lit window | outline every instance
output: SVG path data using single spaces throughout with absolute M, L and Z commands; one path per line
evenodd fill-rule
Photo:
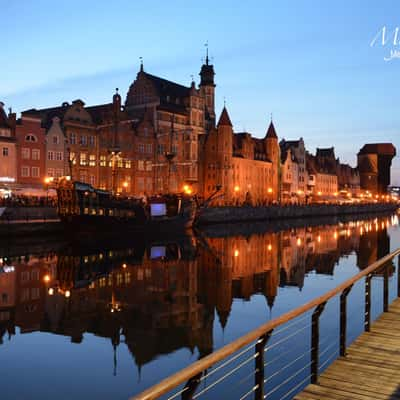
M 92 154 L 89 157 L 89 166 L 96 166 L 96 156 Z
M 80 153 L 80 165 L 82 166 L 86 166 L 87 164 L 87 154 L 85 153 Z
M 100 158 L 100 166 L 105 167 L 106 165 L 106 157 L 105 155 L 101 155 Z
M 144 171 L 144 160 L 138 160 L 138 170 L 140 171 Z
M 146 161 L 146 171 L 152 171 L 152 161 Z

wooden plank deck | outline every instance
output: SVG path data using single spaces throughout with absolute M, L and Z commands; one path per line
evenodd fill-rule
M 340 357 L 335 361 L 320 375 L 318 384 L 310 384 L 299 394 L 294 397 L 295 400 L 348 400 L 352 399 L 359 400 L 382 400 L 386 399 L 395 400 L 400 400 L 400 299 L 396 299 L 389 307 L 389 312 L 382 314 L 371 326 L 371 331 L 362 334 L 348 347 L 346 357 Z

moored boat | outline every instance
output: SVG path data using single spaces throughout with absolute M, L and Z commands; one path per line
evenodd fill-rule
M 183 232 L 192 227 L 196 216 L 197 205 L 193 197 L 182 194 L 169 194 L 140 199 L 115 195 L 110 192 L 98 189 L 86 183 L 71 180 L 67 178 L 61 178 L 57 184 L 58 214 L 67 229 L 75 233 L 90 232 L 119 232 L 124 231 L 144 233 L 156 236 L 162 233 L 172 232 L 176 233 Z

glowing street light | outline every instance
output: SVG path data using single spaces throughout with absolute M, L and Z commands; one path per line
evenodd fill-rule
M 240 191 L 240 187 L 237 185 L 235 185 L 234 188 L 234 192 L 239 192 Z

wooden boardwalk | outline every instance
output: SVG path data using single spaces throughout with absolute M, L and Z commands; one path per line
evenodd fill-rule
M 318 384 L 309 384 L 304 391 L 293 398 L 297 400 L 352 400 L 382 400 L 387 399 L 400 400 L 400 299 L 396 299 L 389 307 L 389 312 L 383 313 L 371 326 L 371 331 L 363 333 L 348 347 L 346 357 L 340 357 L 335 361 L 320 375 Z

